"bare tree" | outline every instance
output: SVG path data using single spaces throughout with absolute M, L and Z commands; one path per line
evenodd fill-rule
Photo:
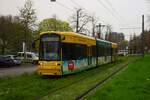
M 107 23 L 106 28 L 105 40 L 113 40 L 110 38 L 113 38 L 109 36 L 110 34 L 111 32 L 112 34 L 112 25 L 108 24 Z
M 96 37 L 96 26 L 98 23 L 98 18 L 93 14 L 91 17 L 92 30 L 92 36 L 95 37 Z
M 91 16 L 90 16 L 82 9 L 77 9 L 70 18 L 70 21 L 72 26 L 75 31 L 76 28 L 76 32 L 83 33 L 86 29 L 87 31 L 87 25 L 91 20 Z

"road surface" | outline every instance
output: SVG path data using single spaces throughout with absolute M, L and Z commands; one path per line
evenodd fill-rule
M 37 68 L 38 67 L 32 64 L 27 64 L 25 65 L 15 66 L 11 67 L 3 68 L 5 67 L 0 67 L 0 77 L 9 76 L 20 75 L 26 73 L 30 74 L 36 71 Z

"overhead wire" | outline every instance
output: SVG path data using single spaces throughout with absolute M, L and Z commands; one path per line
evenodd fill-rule
M 80 5 L 76 2 L 74 0 L 70 0 L 73 4 L 79 6 L 77 7 L 81 7 L 81 5 Z
M 59 5 L 72 12 L 73 11 L 75 10 L 71 8 L 70 8 L 67 6 L 57 1 L 56 3 Z M 87 11 L 89 10 L 87 10 L 83 7 L 73 0 L 71 0 L 72 3 L 77 6 Z M 100 0 L 101 3 L 105 8 L 106 9 L 111 13 L 111 15 L 117 19 L 115 15 L 109 10 L 110 9 L 106 7 L 108 6 L 105 6 Z M 104 20 L 100 19 L 103 23 L 106 23 Z
M 88 12 L 88 10 L 84 7 L 79 4 L 74 0 L 69 0 L 75 5 Z M 105 24 L 108 23 L 103 20 L 99 17 L 97 17 L 101 19 L 98 19 Z
M 115 17 L 118 22 L 123 25 L 122 22 L 120 22 L 120 19 L 123 20 L 126 24 L 129 25 L 128 22 L 117 12 L 117 10 L 112 6 L 112 4 L 107 0 L 104 1 L 107 2 L 108 5 L 109 5 L 109 7 L 111 7 L 111 9 L 108 8 L 101 0 L 97 0 L 101 5 L 111 13 L 112 16 Z M 135 33 L 135 29 L 141 29 L 141 27 L 134 27 L 134 28 L 120 28 L 120 29 L 130 29 L 130 30 L 133 29 L 134 33 Z M 117 15 L 116 17 L 115 15 Z M 111 11 L 111 10 L 113 10 Z M 114 14 L 114 13 L 116 13 Z M 112 11 L 113 11 L 113 12 Z M 118 19 L 119 18 L 119 19 Z
M 120 22 L 120 18 L 119 20 L 116 15 L 104 4 L 101 0 L 97 0 L 99 4 L 103 6 L 113 17 L 117 20 L 119 24 L 123 25 L 121 21 Z
M 65 8 L 72 12 L 73 10 L 74 12 L 74 10 L 61 3 L 56 1 L 56 3 Z
M 116 12 L 116 15 L 120 16 L 117 18 L 121 18 L 119 19 L 124 20 L 124 23 L 125 21 L 127 25 L 129 23 L 125 20 L 126 19 L 119 14 L 121 13 L 118 13 L 118 12 L 112 5 L 109 1 L 110 0 L 105 0 L 106 2 L 111 8 L 114 12 L 115 14 Z

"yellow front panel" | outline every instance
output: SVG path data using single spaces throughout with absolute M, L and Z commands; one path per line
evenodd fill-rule
M 39 61 L 38 69 L 38 73 L 42 75 L 62 75 L 62 71 L 61 66 L 62 65 L 61 61 Z

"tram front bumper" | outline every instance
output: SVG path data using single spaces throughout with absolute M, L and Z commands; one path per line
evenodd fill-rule
M 41 75 L 62 75 L 62 74 L 61 70 L 51 69 L 38 69 L 38 74 Z
M 38 66 L 38 74 L 43 75 L 62 75 L 62 71 L 60 62 L 52 62 L 54 63 L 50 62 L 40 62 Z

